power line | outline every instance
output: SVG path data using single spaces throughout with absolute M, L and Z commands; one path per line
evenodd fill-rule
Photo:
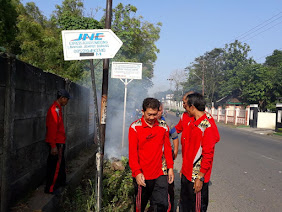
M 266 24 L 254 31 L 238 39 L 238 40 L 242 40 L 243 38 L 247 37 L 252 34 L 260 30 L 269 25 L 277 20 L 280 20 L 278 19 L 282 18 L 282 16 L 280 16 L 280 17 L 274 20 L 273 21 Z M 273 27 L 276 26 L 275 24 Z M 279 23 L 281 23 L 280 21 Z M 265 31 L 267 31 L 266 29 Z
M 282 21 L 278 23 L 277 24 L 272 26 L 261 32 L 260 32 L 252 37 L 244 40 L 241 42 L 244 42 L 251 39 L 264 32 L 269 30 L 274 27 L 282 23 Z
M 264 28 L 270 24 L 280 19 L 281 17 L 282 19 L 282 12 L 279 12 L 279 13 L 275 15 L 263 22 L 257 25 L 251 29 L 240 35 L 236 37 L 227 43 L 230 43 L 234 41 L 235 40 L 241 40 L 246 37 L 247 37 L 252 34 Z M 248 39 L 247 40 L 251 39 L 251 38 L 255 37 L 260 34 L 274 27 L 275 26 L 279 25 L 282 22 L 277 23 L 279 24 L 274 25 L 271 27 L 263 31 Z M 278 16 L 279 16 L 279 17 L 273 20 L 272 19 L 276 17 Z M 273 21 L 270 21 L 271 20 Z M 256 31 L 253 31 L 254 30 Z
M 268 54 L 263 56 L 255 60 L 257 61 L 261 60 L 259 59 L 266 58 L 268 56 L 272 55 L 274 53 L 270 53 Z M 278 48 L 280 49 L 276 49 L 278 50 L 282 50 L 282 48 Z
M 273 16 L 267 20 L 259 24 L 251 29 L 235 38 L 236 39 L 243 39 L 241 38 L 239 37 L 246 36 L 244 35 L 250 32 L 260 26 L 269 21 L 275 17 L 280 15 L 282 12 L 279 12 L 279 13 Z M 282 16 L 280 16 L 280 17 L 267 24 L 267 25 L 278 19 L 280 19 Z

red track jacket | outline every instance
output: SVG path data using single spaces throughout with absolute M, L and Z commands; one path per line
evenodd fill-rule
M 188 138 L 189 140 L 189 130 L 188 126 L 191 120 L 195 119 L 194 118 L 189 116 L 187 112 L 184 112 L 181 116 L 181 117 L 178 123 L 175 127 L 177 134 L 182 133 L 181 138 L 182 154 L 183 156 L 184 154 L 185 147 L 184 147 L 186 142 L 185 142 Z
M 193 182 L 197 176 L 197 174 L 199 171 L 205 174 L 204 179 L 205 177 L 205 182 L 209 182 L 211 174 L 212 167 L 214 154 L 214 149 L 215 145 L 220 139 L 217 127 L 213 119 L 210 114 L 207 113 L 197 120 L 191 120 L 189 124 L 188 131 L 189 142 L 186 141 L 184 146 L 185 150 L 184 151 L 182 169 L 182 173 L 188 180 Z
M 152 128 L 147 125 L 143 117 L 132 123 L 129 129 L 129 164 L 132 171 L 132 176 L 135 177 L 140 173 L 143 173 L 146 180 L 155 179 L 164 174 L 162 168 L 162 157 L 164 153 L 168 169 L 173 167 L 172 151 L 170 142 L 169 137 L 169 130 L 167 125 L 165 121 L 161 120 L 156 120 Z
M 62 107 L 55 101 L 50 107 L 48 110 L 46 120 L 46 142 L 48 142 L 53 149 L 56 145 L 56 143 L 66 144 L 65 143 L 66 138 L 62 114 Z

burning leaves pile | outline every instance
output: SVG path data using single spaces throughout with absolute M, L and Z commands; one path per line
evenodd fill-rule
M 105 160 L 104 163 L 103 186 L 103 211 L 114 212 L 133 211 L 133 200 L 134 188 L 133 188 L 131 172 L 128 163 L 128 158 L 122 156 L 122 159 L 120 160 L 113 158 L 110 160 Z M 65 212 L 66 211 L 77 211 L 75 212 L 84 211 L 95 211 L 96 204 L 95 197 L 95 174 L 91 166 L 87 171 L 80 184 L 76 189 L 68 188 L 64 193 L 61 204 Z

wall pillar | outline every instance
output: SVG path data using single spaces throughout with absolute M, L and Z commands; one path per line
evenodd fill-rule
M 234 115 L 234 125 L 237 125 L 238 121 L 237 119 L 238 119 L 239 114 L 240 110 L 240 106 L 236 106 L 235 108 Z
M 227 118 L 228 114 L 229 108 L 227 105 L 225 108 L 225 124 L 227 124 L 228 116 Z
M 220 122 L 220 117 L 222 114 L 222 106 L 220 106 L 218 107 L 217 116 L 217 122 Z
M 1 170 L 2 175 L 1 186 L 1 211 L 4 212 L 8 211 L 10 199 L 9 186 L 10 186 L 9 175 L 9 164 L 13 145 L 14 119 L 15 94 L 15 75 L 16 69 L 15 58 L 11 57 L 7 58 L 7 66 L 4 68 L 6 72 L 6 79 L 5 98 L 5 102 L 4 111 L 5 109 L 4 118 L 4 127 L 3 146 L 3 150 L 1 167 L 2 171 Z
M 250 114 L 250 106 L 248 106 L 250 105 L 246 106 L 245 119 L 245 125 L 248 126 L 249 126 L 249 120 L 250 116 L 249 118 Z
M 213 117 L 215 109 L 214 107 L 211 107 L 211 114 Z

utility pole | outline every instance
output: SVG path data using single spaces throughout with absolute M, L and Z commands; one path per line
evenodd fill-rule
M 205 74 L 204 64 L 205 64 L 203 60 L 199 63 L 201 63 L 202 73 L 202 78 L 198 76 L 195 72 L 192 72 L 195 76 L 201 80 L 202 88 L 202 96 L 204 96 L 204 72 Z
M 204 64 L 205 66 L 205 62 L 203 59 L 201 63 L 202 63 L 202 94 L 204 98 L 204 77 L 205 69 Z
M 97 198 L 97 208 L 96 208 L 98 212 L 102 211 L 102 190 L 103 168 L 103 160 L 104 154 L 105 136 L 106 127 L 107 105 L 108 85 L 109 63 L 109 59 L 103 59 L 103 73 L 102 88 L 101 109 L 100 124 L 101 138 L 101 142 L 98 146 L 98 151 L 96 155 L 96 161 L 98 169 L 97 172 L 97 186 L 96 190 Z M 111 29 L 112 6 L 112 0 L 107 0 L 106 7 L 106 11 L 105 28 L 107 29 Z

